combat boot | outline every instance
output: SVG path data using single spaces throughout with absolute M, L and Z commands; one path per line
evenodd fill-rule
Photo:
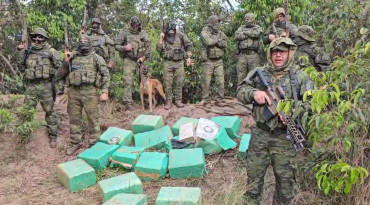
M 167 110 L 169 110 L 172 106 L 172 102 L 171 101 L 167 101 L 167 102 L 164 108 Z
M 184 104 L 180 101 L 175 101 L 174 105 L 175 104 L 178 108 L 183 108 L 184 106 Z
M 52 137 L 54 138 L 50 138 L 50 145 L 49 143 L 50 148 L 56 148 L 57 146 L 57 137 Z
M 66 155 L 70 156 L 71 155 L 75 154 L 82 146 L 82 144 L 70 144 L 66 151 Z

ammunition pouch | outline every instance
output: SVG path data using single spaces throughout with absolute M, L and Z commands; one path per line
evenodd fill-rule
M 278 114 L 278 112 L 275 106 L 273 105 L 265 105 L 263 108 L 262 112 L 262 116 L 266 122 L 267 122 Z
M 224 51 L 222 49 L 215 46 L 213 47 L 209 47 L 207 51 L 208 51 L 207 54 L 209 59 L 219 59 L 223 57 L 224 53 Z
M 84 84 L 91 85 L 95 85 L 97 76 L 97 72 L 90 71 L 84 70 L 74 70 L 76 71 L 72 71 L 69 76 L 69 81 L 70 85 L 75 86 L 79 86 Z
M 185 55 L 185 51 L 182 49 L 173 49 L 165 51 L 164 56 L 165 59 L 176 61 L 183 60 Z
M 44 79 L 48 79 L 52 77 L 55 73 L 55 69 L 53 67 L 52 63 L 48 54 L 46 53 L 42 53 L 40 54 L 34 54 L 29 57 L 26 62 L 25 77 L 27 80 Z
M 248 38 L 247 39 L 240 41 L 238 45 L 238 49 L 241 51 L 242 50 L 251 50 L 258 51 L 259 44 L 258 39 L 254 39 Z

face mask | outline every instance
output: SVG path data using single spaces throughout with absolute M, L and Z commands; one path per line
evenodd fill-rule
M 175 31 L 174 30 L 170 30 L 168 33 L 169 36 L 173 36 L 175 33 Z
M 92 48 L 86 43 L 79 43 L 78 48 L 79 52 L 83 54 L 88 54 L 90 52 L 90 48 Z
M 280 23 L 279 23 L 281 28 L 286 28 L 286 21 L 284 20 L 285 21 L 280 21 Z
M 254 23 L 252 22 L 246 22 L 246 27 L 253 27 L 254 25 Z

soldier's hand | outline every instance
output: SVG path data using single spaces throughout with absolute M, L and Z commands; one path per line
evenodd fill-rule
M 165 35 L 165 33 L 161 32 L 160 37 L 162 39 L 164 39 Z
M 268 37 L 270 42 L 271 42 L 277 37 L 273 34 L 269 34 L 269 36 Z
M 271 101 L 269 97 L 265 91 L 255 91 L 254 94 L 254 99 L 258 104 L 262 105 L 266 104 L 267 101 L 268 105 L 271 105 Z
M 138 61 L 139 63 L 143 63 L 145 60 L 145 56 L 143 56 L 139 58 Z
M 279 118 L 283 125 L 287 125 L 286 121 L 281 114 L 278 114 Z
M 105 101 L 109 99 L 108 93 L 104 93 L 100 95 L 100 101 Z
M 114 67 L 115 66 L 113 62 L 109 62 L 107 67 L 110 69 L 113 69 Z
M 25 45 L 23 44 L 21 44 L 16 47 L 18 48 L 16 49 L 21 50 L 25 49 Z
M 186 65 L 189 66 L 190 66 L 192 62 L 191 58 L 187 58 Z
M 126 45 L 126 51 L 129 51 L 133 49 L 133 45 L 130 43 Z
M 64 58 L 66 62 L 69 62 L 71 57 L 72 57 L 72 53 L 69 51 L 65 51 Z

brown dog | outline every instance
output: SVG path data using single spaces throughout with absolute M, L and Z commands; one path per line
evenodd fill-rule
M 140 76 L 141 80 L 140 85 L 140 94 L 142 106 L 142 110 L 145 110 L 144 99 L 144 94 L 148 94 L 150 112 L 152 112 L 152 101 L 154 101 L 154 108 L 156 105 L 156 99 L 155 97 L 156 93 L 156 89 L 160 95 L 166 100 L 166 98 L 165 94 L 163 90 L 163 87 L 159 80 L 150 77 L 149 74 L 149 68 L 144 65 L 144 63 L 143 63 L 139 65 L 140 71 Z

